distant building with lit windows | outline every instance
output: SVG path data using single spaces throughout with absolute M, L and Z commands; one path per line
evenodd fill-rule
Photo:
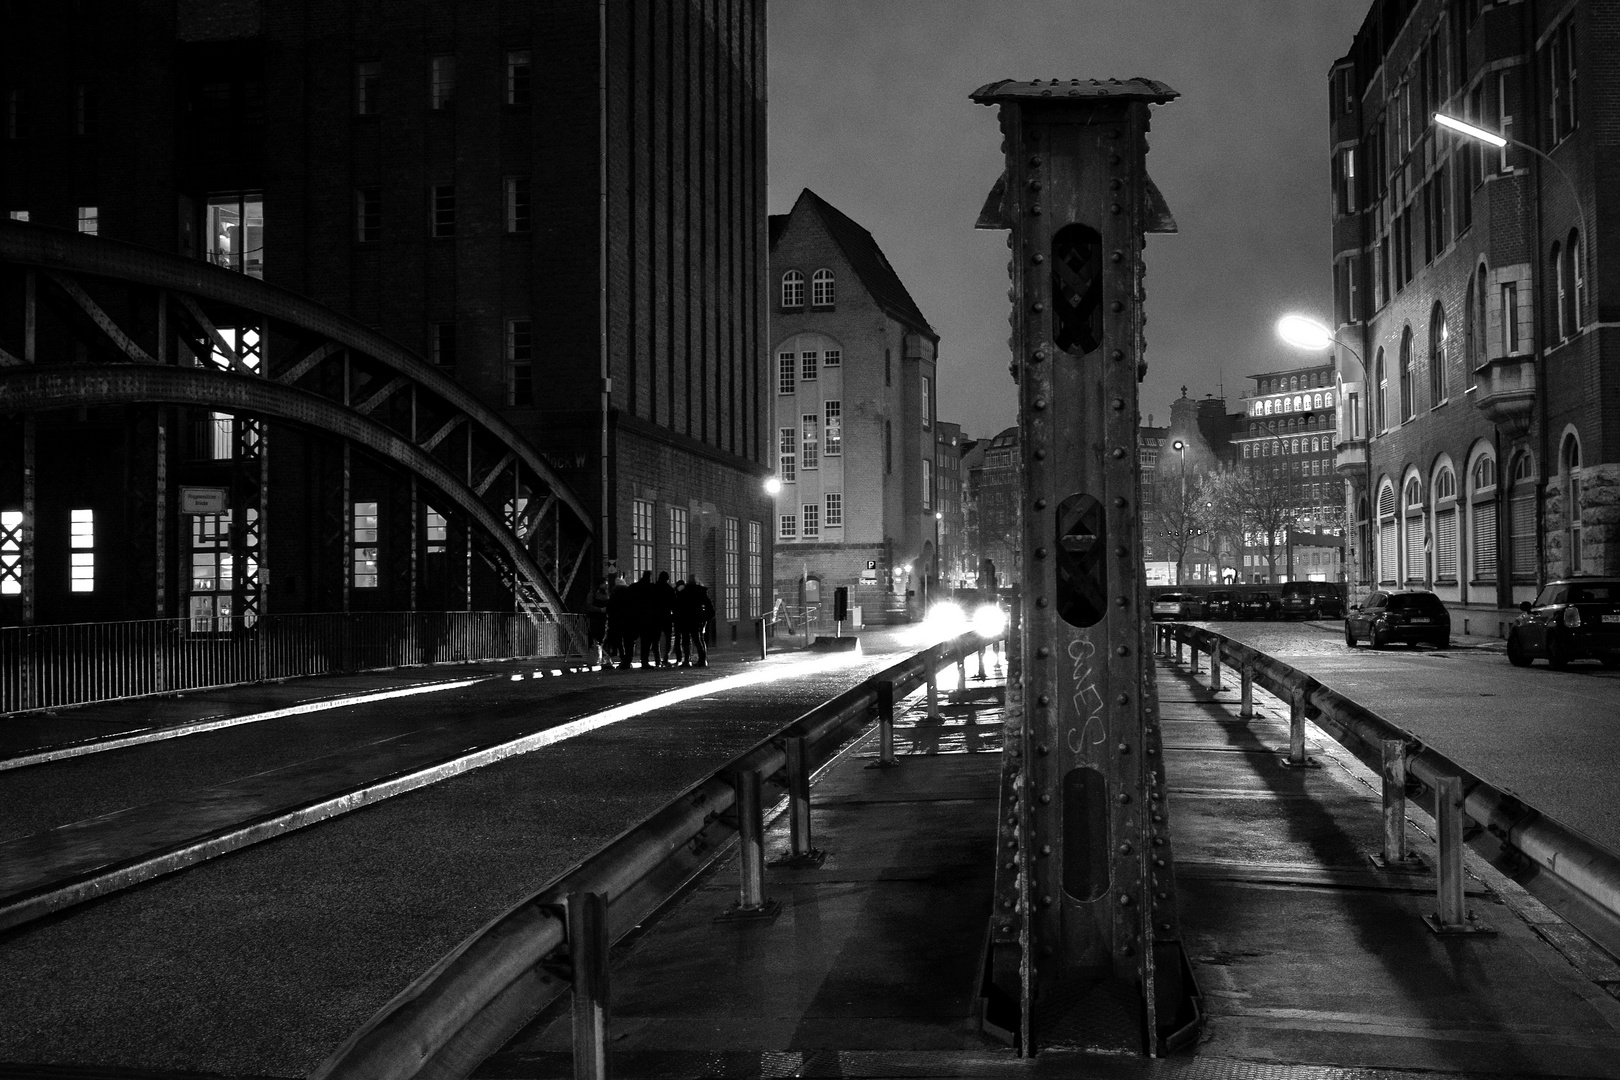
M 789 213 L 770 217 L 772 392 L 776 475 L 783 485 L 776 499 L 775 589 L 790 604 L 831 604 L 833 587 L 846 586 L 869 624 L 914 616 L 941 569 L 937 558 L 939 424 L 935 421 L 937 337 L 869 232 L 806 188 Z
M 1335 472 L 1335 442 L 1340 401 L 1334 365 L 1326 361 L 1316 365 L 1254 375 L 1254 389 L 1241 400 L 1240 427 L 1232 435 L 1234 465 L 1285 491 L 1285 504 L 1293 516 L 1293 526 L 1268 546 L 1263 536 L 1245 536 L 1240 581 L 1262 583 L 1301 580 L 1337 582 L 1342 580 L 1343 523 L 1342 486 Z

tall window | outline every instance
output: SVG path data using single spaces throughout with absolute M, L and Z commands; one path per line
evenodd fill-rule
M 209 196 L 205 213 L 205 234 L 206 256 L 211 263 L 263 279 L 263 247 L 264 207 L 262 195 L 245 193 Z
M 527 176 L 511 176 L 505 178 L 505 198 L 506 232 L 510 234 L 528 233 L 531 228 L 531 179 Z
M 802 455 L 800 466 L 803 470 L 817 469 L 819 465 L 819 440 L 820 418 L 819 414 L 802 414 Z
M 1404 329 L 1402 338 L 1400 356 L 1399 389 L 1402 421 L 1410 420 L 1415 414 L 1415 385 L 1413 379 L 1413 335 L 1409 326 Z
M 632 577 L 639 581 L 644 572 L 655 570 L 654 507 L 653 501 L 636 499 L 632 503 L 631 527 Z
M 1379 493 L 1377 529 L 1378 535 L 1378 579 L 1381 585 L 1396 585 L 1398 578 L 1398 533 L 1396 513 L 1396 495 L 1393 485 L 1386 481 Z
M 1497 542 L 1495 512 L 1495 498 L 1497 482 L 1495 459 L 1486 454 L 1477 459 L 1471 471 L 1469 513 L 1469 547 L 1472 554 L 1472 578 L 1480 582 L 1495 582 L 1497 574 Z
M 1514 459 L 1509 494 L 1509 535 L 1512 546 L 1511 557 L 1512 576 L 1514 580 L 1534 580 L 1537 570 L 1535 485 L 1537 474 L 1534 458 L 1529 453 L 1523 453 Z
M 354 588 L 377 588 L 379 583 L 379 511 L 377 501 L 352 503 L 352 570 L 351 583 Z
M 430 63 L 430 108 L 437 110 L 445 108 L 453 102 L 455 85 L 455 57 L 448 55 L 433 56 Z
M 22 591 L 22 547 L 23 515 L 20 510 L 0 511 L 0 595 L 20 595 Z
M 507 372 L 508 406 L 528 406 L 533 404 L 532 341 L 532 322 L 528 319 L 516 319 L 508 321 L 507 346 Z
M 1388 382 L 1384 350 L 1380 347 L 1375 355 L 1374 372 L 1374 393 L 1372 425 L 1374 433 L 1380 433 L 1387 429 L 1387 396 Z
M 453 366 L 456 361 L 456 323 L 452 321 L 433 323 L 431 330 L 431 359 L 434 364 L 440 366 Z
M 450 237 L 455 235 L 456 219 L 456 198 L 454 185 L 436 185 L 431 188 L 431 235 L 435 237 Z
M 779 515 L 779 539 L 797 539 L 797 515 L 793 514 Z
M 835 298 L 835 283 L 833 271 L 824 268 L 816 270 L 812 276 L 812 306 L 820 307 L 833 306 Z
M 99 227 L 99 208 L 95 206 L 78 206 L 77 229 L 79 233 L 86 235 L 98 235 Z
M 781 307 L 786 308 L 802 308 L 804 304 L 804 276 L 799 270 L 790 270 L 785 272 L 781 280 Z
M 689 574 L 689 521 L 687 508 L 674 506 L 670 506 L 668 510 L 669 528 L 669 570 L 673 579 L 677 581 L 686 579 Z
M 779 429 L 779 460 L 778 475 L 782 483 L 792 483 L 796 481 L 797 441 L 797 429 L 793 427 L 784 427 Z
M 1434 508 L 1434 543 L 1435 577 L 1437 581 L 1452 582 L 1457 580 L 1459 564 L 1459 531 L 1456 478 L 1452 468 L 1444 467 L 1435 475 L 1433 487 Z
M 796 388 L 797 358 L 794 352 L 781 352 L 778 357 L 778 394 L 793 394 Z
M 1571 434 L 1566 438 L 1563 452 L 1566 556 L 1566 572 L 1571 575 L 1583 573 L 1584 565 L 1582 546 L 1583 519 L 1584 513 L 1580 450 L 1579 441 Z
M 841 528 L 843 524 L 843 512 L 842 493 L 826 493 L 824 497 L 825 507 L 825 527 L 830 528 Z
M 816 381 L 818 377 L 818 352 L 814 350 L 803 350 L 800 355 L 800 382 Z
M 1558 322 L 1560 338 L 1570 338 L 1580 331 L 1582 325 L 1581 316 L 1584 287 L 1580 234 L 1572 229 L 1563 247 L 1561 258 L 1558 244 L 1554 246 L 1554 257 L 1557 267 Z
M 426 543 L 426 554 L 431 555 L 443 554 L 447 550 L 448 536 L 448 522 L 446 517 L 431 507 L 424 504 L 424 532 Z
M 70 513 L 70 587 L 72 592 L 93 592 L 95 587 L 95 538 L 94 511 L 90 509 L 72 509 Z
M 931 430 L 933 415 L 932 382 L 929 376 L 923 374 L 920 378 L 920 393 L 921 397 L 920 410 L 923 430 Z
M 380 97 L 382 66 L 381 61 L 362 61 L 355 65 L 355 110 L 358 115 L 376 115 L 380 113 Z
M 377 242 L 381 237 L 381 210 L 380 187 L 364 187 L 356 190 L 356 241 L 363 243 Z
M 813 503 L 801 506 L 802 526 L 802 536 L 806 539 L 818 538 L 820 534 L 820 505 Z
M 530 104 L 532 63 L 531 50 L 509 50 L 506 55 L 506 88 L 505 101 L 508 106 L 526 106 Z
M 1409 478 L 1405 488 L 1404 550 L 1405 560 L 1405 580 L 1410 583 L 1422 582 L 1427 565 L 1426 538 L 1426 525 L 1421 482 L 1416 476 Z
M 1554 31 L 1549 40 L 1548 58 L 1549 96 L 1553 142 L 1558 142 L 1574 130 L 1578 121 L 1576 44 L 1573 19 L 1569 19 Z
M 1505 139 L 1512 140 L 1514 136 L 1514 113 L 1510 106 L 1510 87 L 1511 72 L 1505 70 L 1498 73 L 1496 89 L 1499 123 L 1499 132 Z M 1498 172 L 1511 172 L 1510 145 L 1503 145 L 1500 149 L 1498 164 Z
M 1429 373 L 1431 397 L 1430 401 L 1431 409 L 1445 402 L 1449 396 L 1446 366 L 1447 358 L 1448 330 L 1444 310 L 1437 302 L 1431 314 L 1429 345 Z
M 1505 355 L 1511 355 L 1518 352 L 1521 346 L 1520 338 L 1517 285 L 1514 281 L 1501 284 L 1501 316 L 1502 348 Z
M 842 456 L 842 433 L 841 400 L 827 400 L 823 406 L 823 413 L 825 426 L 824 455 L 828 457 Z
M 739 522 L 737 518 L 727 517 L 724 523 L 724 547 L 723 551 L 724 587 L 724 618 L 733 623 L 739 619 Z
M 925 457 L 921 462 L 922 509 L 930 512 L 933 508 L 933 463 Z
M 750 618 L 757 618 L 764 614 L 763 599 L 763 563 L 762 524 L 757 521 L 749 521 L 747 539 L 749 606 Z
M 187 606 L 191 630 L 196 633 L 228 632 L 233 611 L 234 565 L 230 548 L 231 513 L 190 515 L 190 582 Z

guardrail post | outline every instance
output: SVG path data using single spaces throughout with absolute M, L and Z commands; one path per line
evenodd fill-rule
M 954 647 L 959 684 L 959 689 L 965 691 L 968 678 L 966 670 L 966 651 L 959 638 Z
M 1240 698 L 1239 717 L 1247 719 L 1254 717 L 1253 696 L 1253 679 L 1252 670 L 1244 665 L 1240 670 Z
M 1289 754 L 1282 764 L 1289 768 L 1320 768 L 1320 763 L 1314 759 L 1307 756 L 1305 748 L 1305 697 L 1303 689 L 1295 688 L 1290 691 L 1290 743 Z
M 1220 642 L 1217 640 L 1211 643 L 1210 652 L 1210 680 L 1209 689 L 1213 692 L 1223 691 L 1222 678 L 1222 668 L 1220 652 Z
M 1175 648 L 1174 662 L 1178 665 L 1184 664 L 1184 647 L 1185 643 L 1179 634 L 1174 634 Z
M 1422 868 L 1422 862 L 1407 849 L 1404 829 L 1406 814 L 1406 745 L 1404 739 L 1380 739 L 1381 751 L 1381 770 L 1383 790 L 1383 851 L 1371 860 L 1382 869 L 1396 871 L 1416 870 Z
M 1437 859 L 1437 912 L 1424 918 L 1433 932 L 1441 935 L 1490 934 L 1495 932 L 1493 928 L 1477 920 L 1472 912 L 1465 910 L 1463 867 L 1463 804 L 1460 778 L 1453 776 L 1437 776 L 1433 785 L 1439 848 Z
M 939 713 L 938 707 L 937 670 L 940 658 L 938 654 L 931 650 L 925 654 L 927 695 L 927 719 L 931 722 L 939 722 L 943 719 Z
M 977 651 L 978 667 L 978 674 L 974 677 L 975 681 L 986 681 L 988 677 L 986 673 L 985 664 L 985 652 L 987 645 L 982 639 L 980 645 Z
M 804 737 L 796 735 L 784 739 L 789 806 L 791 852 L 774 861 L 772 865 L 789 867 L 820 866 L 825 861 L 826 853 L 812 847 L 809 751 Z
M 736 795 L 734 808 L 737 820 L 739 848 L 740 891 L 738 902 L 721 915 L 720 919 L 773 919 L 781 911 L 779 902 L 765 898 L 764 830 L 760 775 L 752 769 L 743 769 L 731 774 Z
M 868 769 L 885 769 L 897 767 L 899 763 L 894 756 L 894 738 L 893 717 L 894 685 L 892 681 L 882 680 L 876 683 L 877 703 L 880 737 L 880 751 L 879 758 L 867 766 Z
M 567 936 L 573 983 L 573 1059 L 575 1080 L 606 1080 L 608 1075 L 606 1042 L 609 984 L 609 928 L 605 896 L 591 892 L 576 892 L 568 895 L 566 903 Z
M 759 649 L 758 658 L 762 660 L 766 659 L 768 654 L 766 635 L 766 620 L 763 616 L 756 620 L 758 628 Z
M 1191 657 L 1191 672 L 1195 675 L 1201 673 L 1200 652 L 1198 642 L 1194 641 L 1190 643 Z

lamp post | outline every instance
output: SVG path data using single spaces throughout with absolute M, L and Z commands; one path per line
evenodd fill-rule
M 1178 587 L 1183 584 L 1185 551 L 1187 540 L 1186 501 L 1185 443 L 1181 440 L 1175 440 L 1171 447 L 1178 453 L 1180 473 L 1180 499 L 1177 510 L 1178 555 L 1176 583 Z
M 1290 314 L 1282 317 L 1277 323 L 1276 332 L 1285 343 L 1306 351 L 1321 351 L 1338 346 L 1343 348 L 1355 358 L 1362 372 L 1370 410 L 1372 389 L 1371 375 L 1363 358 L 1355 348 L 1337 337 L 1335 332 L 1318 321 L 1302 315 Z M 1368 449 L 1364 456 L 1364 490 L 1370 498 L 1372 492 L 1370 442 L 1371 426 L 1368 422 Z M 1358 578 L 1362 563 L 1368 555 L 1362 551 L 1358 566 Z M 1348 524 L 1353 521 L 1353 515 L 1348 515 L 1345 532 L 1349 532 Z M 1344 404 L 1341 389 L 1340 408 Z

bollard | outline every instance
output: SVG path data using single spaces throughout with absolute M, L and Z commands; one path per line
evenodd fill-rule
M 575 1080 L 606 1080 L 608 1073 L 605 1041 L 608 1015 L 609 965 L 610 938 L 605 896 L 592 892 L 577 892 L 568 894 L 566 901 L 566 929 L 573 988 L 573 1059 Z
M 1240 690 L 1241 696 L 1239 712 L 1239 718 L 1250 718 L 1254 717 L 1253 698 L 1253 678 L 1251 669 L 1245 666 L 1240 669 Z
M 758 659 L 763 660 L 767 658 L 768 650 L 766 635 L 766 619 L 762 617 L 756 620 L 758 627 L 759 648 Z
M 1178 666 L 1184 662 L 1183 652 L 1184 648 L 1184 641 L 1178 634 L 1175 638 L 1175 650 L 1174 661 Z
M 1439 848 L 1437 859 L 1437 912 L 1424 918 L 1434 933 L 1441 935 L 1494 934 L 1493 928 L 1475 918 L 1472 912 L 1465 910 L 1463 866 L 1463 804 L 1460 778 L 1453 776 L 1439 776 L 1434 781 L 1435 809 Z
M 1313 769 L 1320 768 L 1320 763 L 1306 755 L 1305 746 L 1305 699 L 1303 690 L 1297 688 L 1290 691 L 1290 742 L 1289 755 L 1282 763 L 1284 767 Z
M 925 655 L 927 687 L 927 719 L 931 722 L 941 722 L 942 718 L 938 710 L 937 668 L 939 657 L 931 651 Z
M 1394 871 L 1422 870 L 1422 864 L 1415 854 L 1407 850 L 1404 832 L 1406 813 L 1406 747 L 1403 739 L 1381 739 L 1381 770 L 1383 789 L 1383 850 L 1381 854 L 1372 856 L 1373 863 L 1382 869 Z
M 766 898 L 764 879 L 764 834 L 760 776 L 750 768 L 732 774 L 736 794 L 735 809 L 738 830 L 740 890 L 738 903 L 717 917 L 722 920 L 774 918 L 780 911 L 780 903 Z
M 789 806 L 791 852 L 774 861 L 772 865 L 791 867 L 819 867 L 824 863 L 827 853 L 814 848 L 812 842 L 809 753 L 804 736 L 790 736 L 784 740 Z
M 1210 680 L 1209 689 L 1213 692 L 1223 691 L 1222 678 L 1222 670 L 1219 641 L 1214 641 L 1210 649 Z
M 894 685 L 892 681 L 883 680 L 876 683 L 878 716 L 880 733 L 880 754 L 878 759 L 867 766 L 868 769 L 885 769 L 897 767 L 899 763 L 894 757 L 894 738 L 893 715 Z

